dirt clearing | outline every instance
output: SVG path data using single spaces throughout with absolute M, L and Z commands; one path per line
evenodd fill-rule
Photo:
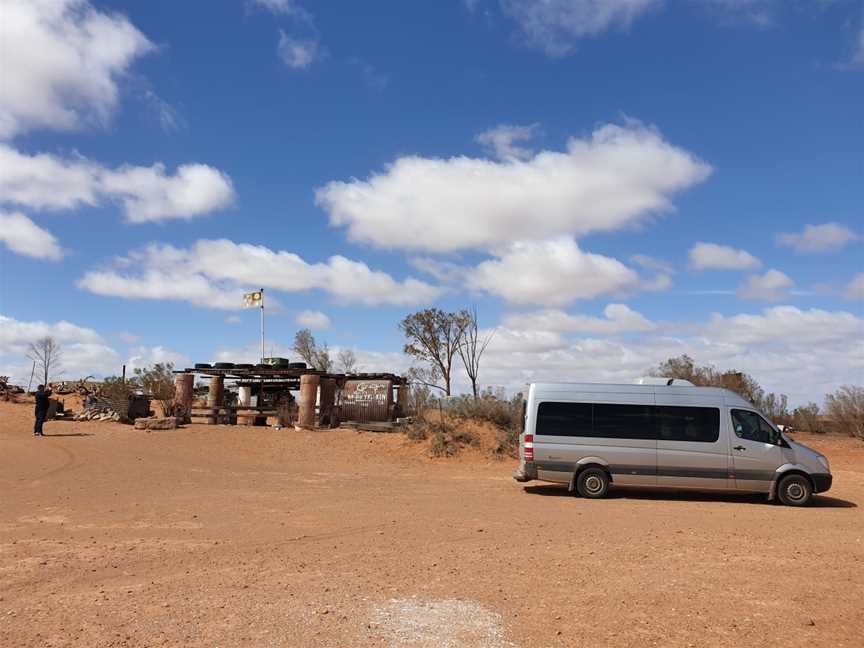
M 493 461 L 474 451 L 453 460 L 431 460 L 402 436 L 338 430 L 306 433 L 242 427 L 192 426 L 180 430 L 146 433 L 113 423 L 48 423 L 44 440 L 32 437 L 32 405 L 0 405 L 0 646 L 443 646 L 448 648 L 562 646 L 861 646 L 864 626 L 864 444 L 845 438 L 797 437 L 828 455 L 835 475 L 834 488 L 806 509 L 785 508 L 754 497 L 626 491 L 599 502 L 580 499 L 555 486 L 521 485 L 509 479 L 513 461 Z

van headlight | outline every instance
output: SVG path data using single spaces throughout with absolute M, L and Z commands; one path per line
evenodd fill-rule
M 824 467 L 826 471 L 830 472 L 830 469 L 828 460 L 825 456 L 821 455 L 818 455 L 817 458 L 820 464 Z

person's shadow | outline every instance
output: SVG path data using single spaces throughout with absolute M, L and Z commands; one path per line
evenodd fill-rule
M 43 433 L 43 436 L 47 438 L 50 437 L 80 437 L 93 436 L 93 433 L 75 432 L 77 433 L 52 433 L 54 434 Z

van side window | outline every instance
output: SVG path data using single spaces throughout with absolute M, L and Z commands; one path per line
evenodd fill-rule
M 714 443 L 719 439 L 720 412 L 718 408 L 672 406 L 658 406 L 654 408 L 659 440 Z
M 772 427 L 760 416 L 754 412 L 743 410 L 732 409 L 731 412 L 733 427 L 736 435 L 740 438 L 765 443 L 773 443 L 774 432 Z
M 536 434 L 554 436 L 581 436 L 588 437 L 592 436 L 592 404 L 557 402 L 543 402 L 538 405 L 536 428 Z
M 594 427 L 592 436 L 604 438 L 639 439 L 656 439 L 656 435 L 652 413 L 653 407 L 644 405 L 600 404 L 594 403 Z

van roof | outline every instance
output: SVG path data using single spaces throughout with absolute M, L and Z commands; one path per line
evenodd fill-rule
M 671 385 L 642 384 L 586 383 L 572 382 L 539 382 L 530 384 L 535 396 L 542 396 L 554 394 L 559 396 L 569 393 L 579 392 L 584 393 L 644 394 L 690 396 L 704 396 L 708 399 L 719 400 L 731 405 L 740 405 L 750 408 L 754 407 L 751 403 L 735 392 L 724 388 L 675 384 Z

